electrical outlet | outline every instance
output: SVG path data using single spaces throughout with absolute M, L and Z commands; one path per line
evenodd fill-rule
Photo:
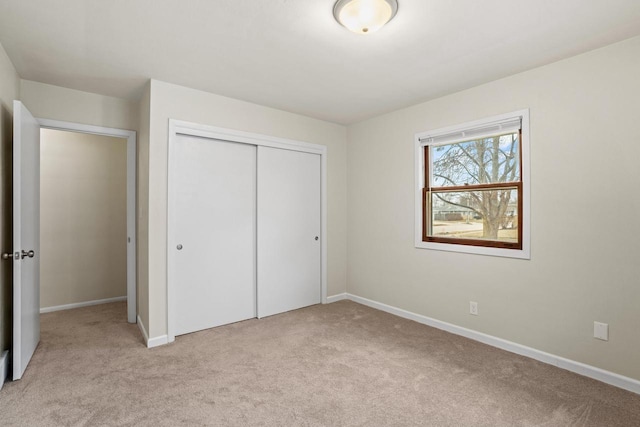
M 478 303 L 473 301 L 470 301 L 469 306 L 469 311 L 471 315 L 478 315 Z
M 599 322 L 595 321 L 597 322 L 594 322 L 594 338 L 600 339 L 601 340 L 608 341 L 608 324 Z

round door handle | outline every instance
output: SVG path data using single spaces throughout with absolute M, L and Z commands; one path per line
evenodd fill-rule
M 315 236 L 315 239 L 316 241 L 320 239 L 319 238 L 318 236 Z
M 21 259 L 23 259 L 26 257 L 32 258 L 35 256 L 35 252 L 32 250 L 27 251 L 23 250 L 21 252 Z
M 178 244 L 176 248 L 178 249 L 176 250 L 181 250 L 183 249 L 183 245 L 182 244 Z

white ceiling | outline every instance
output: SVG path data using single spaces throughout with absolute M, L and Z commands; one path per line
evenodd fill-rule
M 364 36 L 350 33 L 335 21 L 332 14 L 333 0 L 0 0 L 0 41 L 22 78 L 105 95 L 137 99 L 146 80 L 153 78 L 343 124 L 347 124 L 510 75 L 640 34 L 640 0 L 399 0 L 399 13 L 388 25 L 376 33 Z

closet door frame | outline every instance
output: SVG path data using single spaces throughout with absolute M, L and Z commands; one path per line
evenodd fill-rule
M 175 265 L 175 251 L 170 250 L 177 244 L 177 236 L 174 235 L 176 216 L 173 203 L 177 189 L 173 178 L 176 173 L 176 165 L 172 160 L 178 135 L 192 136 L 252 145 L 283 149 L 320 155 L 321 179 L 321 232 L 320 236 L 321 276 L 321 300 L 323 304 L 327 304 L 327 160 L 327 146 L 260 134 L 199 124 L 180 120 L 170 119 L 169 124 L 168 155 L 168 193 L 167 216 L 167 320 L 168 342 L 173 342 L 175 338 L 175 294 L 176 290 Z

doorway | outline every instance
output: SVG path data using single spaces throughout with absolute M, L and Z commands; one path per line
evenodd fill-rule
M 40 130 L 40 313 L 44 313 L 117 301 L 126 301 L 127 234 L 126 225 L 126 173 L 127 139 L 108 136 L 49 129 Z
M 131 131 L 43 119 L 37 120 L 20 101 L 14 100 L 13 179 L 13 248 L 11 253 L 3 253 L 3 259 L 13 259 L 13 339 L 12 348 L 13 380 L 20 380 L 40 340 L 40 150 L 40 133 L 42 128 L 64 130 L 96 135 L 105 135 L 126 138 L 126 228 L 127 320 L 131 323 L 136 323 L 136 282 L 135 216 L 136 196 L 135 190 L 136 176 L 136 133 Z
M 41 253 L 41 313 L 122 300 L 127 300 L 127 322 L 136 324 L 136 242 L 135 219 L 136 197 L 136 132 L 43 119 L 38 119 L 41 129 Z

